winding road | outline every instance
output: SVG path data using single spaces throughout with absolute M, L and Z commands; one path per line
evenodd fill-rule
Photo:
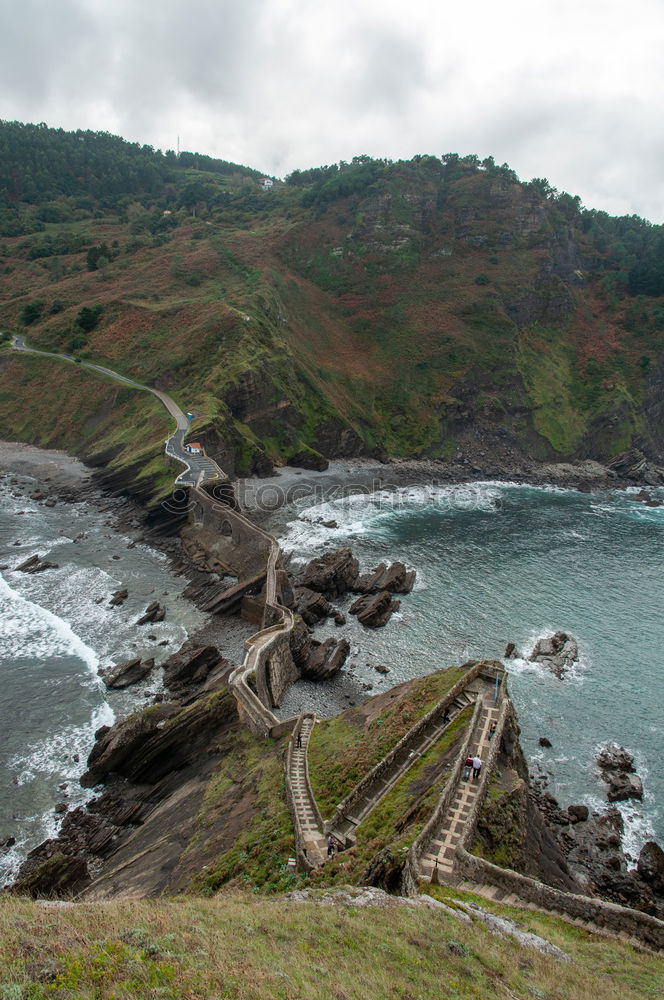
M 185 449 L 185 439 L 189 430 L 190 422 L 186 415 L 172 398 L 164 392 L 139 383 L 103 366 L 80 360 L 69 354 L 44 351 L 29 347 L 22 336 L 14 335 L 11 346 L 14 350 L 56 359 L 78 365 L 98 374 L 135 389 L 148 392 L 157 397 L 176 422 L 176 430 L 166 441 L 166 454 L 186 466 L 186 470 L 176 477 L 175 484 L 196 486 L 225 477 L 215 462 L 203 454 L 192 454 Z

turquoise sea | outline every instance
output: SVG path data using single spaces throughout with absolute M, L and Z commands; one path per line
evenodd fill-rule
M 413 487 L 327 500 L 325 496 L 305 497 L 279 513 L 281 541 L 296 562 L 349 543 L 366 570 L 381 561 L 399 559 L 418 570 L 417 584 L 385 629 L 365 630 L 351 616 L 346 627 L 326 626 L 327 634 L 350 637 L 357 676 L 372 683 L 374 693 L 394 683 L 472 658 L 501 658 L 510 640 L 525 657 L 537 638 L 561 629 L 577 637 L 581 662 L 562 680 L 524 658 L 508 661 L 509 688 L 518 712 L 524 749 L 533 772 L 546 772 L 561 806 L 581 801 L 596 809 L 607 805 L 593 759 L 599 746 L 608 741 L 620 743 L 633 752 L 645 789 L 644 801 L 620 805 L 626 821 L 625 846 L 633 855 L 650 836 L 664 844 L 664 507 L 650 508 L 634 501 L 635 490 L 595 493 L 494 482 L 480 482 L 459 486 Z M 371 668 L 380 662 L 391 667 L 384 679 Z M 550 738 L 552 749 L 540 748 L 539 736 Z M 664 501 L 664 488 L 650 491 Z M 345 611 L 352 600 L 337 602 Z

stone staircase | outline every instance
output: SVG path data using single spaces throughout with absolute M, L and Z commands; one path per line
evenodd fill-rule
M 468 687 L 459 693 L 448 707 L 449 718 L 445 719 L 443 712 L 431 719 L 417 735 L 417 740 L 403 746 L 390 763 L 389 769 L 377 774 L 370 783 L 363 788 L 362 793 L 353 804 L 352 812 L 348 812 L 334 818 L 329 824 L 332 835 L 341 843 L 347 845 L 352 842 L 354 831 L 399 780 L 440 738 L 454 719 L 468 706 L 474 704 L 478 696 L 478 691 Z
M 467 824 L 480 789 L 480 782 L 469 779 L 465 780 L 460 769 L 456 787 L 448 808 L 443 816 L 427 851 L 420 860 L 420 876 L 425 880 L 447 882 L 452 878 L 456 849 L 467 829 Z M 498 722 L 500 711 L 500 703 L 492 704 L 488 690 L 481 695 L 482 703 L 467 751 L 463 750 L 464 756 L 477 756 L 485 762 L 490 748 L 488 733 L 491 722 Z
M 314 715 L 304 715 L 294 729 L 287 760 L 287 781 L 290 792 L 290 799 L 299 850 L 303 853 L 307 867 L 316 867 L 324 862 L 327 855 L 326 839 L 320 814 L 313 800 L 308 779 L 307 756 L 308 744 L 315 719 Z M 297 746 L 299 733 L 301 745 Z

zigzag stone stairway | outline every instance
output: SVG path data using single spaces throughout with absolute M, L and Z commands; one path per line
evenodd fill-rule
M 465 780 L 460 773 L 455 793 L 432 842 L 433 850 L 424 855 L 420 863 L 420 875 L 425 880 L 446 882 L 452 879 L 456 848 L 466 828 L 468 818 L 478 793 L 479 781 Z M 482 761 L 486 759 L 490 744 L 488 733 L 491 723 L 499 719 L 500 703 L 493 705 L 487 691 L 481 695 L 482 705 L 468 749 L 468 756 L 478 756 Z
M 418 740 L 409 746 L 405 746 L 394 759 L 391 768 L 374 779 L 354 806 L 352 814 L 346 814 L 329 828 L 332 835 L 341 843 L 348 843 L 357 827 L 372 811 L 397 782 L 440 738 L 454 719 L 469 705 L 474 704 L 478 695 L 476 690 L 464 689 L 454 700 L 449 707 L 449 719 L 444 723 L 442 714 L 432 719 L 422 731 Z

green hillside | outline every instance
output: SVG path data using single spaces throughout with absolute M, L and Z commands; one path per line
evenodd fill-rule
M 171 392 L 196 418 L 193 429 L 230 474 L 265 471 L 272 463 L 359 454 L 450 458 L 458 451 L 507 459 L 608 458 L 633 445 L 660 460 L 664 452 L 664 230 L 635 216 L 619 218 L 581 208 L 578 198 L 556 191 L 543 179 L 522 184 L 508 166 L 452 154 L 393 162 L 357 157 L 350 163 L 299 171 L 265 189 L 258 171 L 196 154 L 155 151 L 104 133 L 74 132 L 4 122 L 0 132 L 0 328 L 27 336 L 33 346 L 74 352 Z M 77 411 L 44 420 L 38 379 L 19 375 L 31 362 L 9 356 L 7 347 L 0 356 L 0 416 L 7 435 L 40 444 L 59 445 L 130 471 L 145 448 L 155 463 L 152 493 L 157 495 L 165 480 L 157 434 L 121 442 L 113 424 L 128 417 L 122 405 L 108 421 L 100 418 L 98 385 L 81 392 Z M 52 389 L 51 409 L 83 383 L 68 369 Z M 144 424 L 151 404 L 144 399 L 126 403 Z

